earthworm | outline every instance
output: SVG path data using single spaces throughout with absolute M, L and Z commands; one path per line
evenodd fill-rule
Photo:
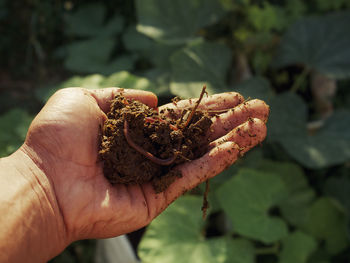
M 177 157 L 177 155 L 175 152 L 172 157 L 166 159 L 162 159 L 158 158 L 149 152 L 145 150 L 144 149 L 133 142 L 129 135 L 129 129 L 127 120 L 125 118 L 124 123 L 124 127 L 123 131 L 127 142 L 131 147 L 146 157 L 146 158 L 155 163 L 163 166 L 167 166 L 173 163 Z

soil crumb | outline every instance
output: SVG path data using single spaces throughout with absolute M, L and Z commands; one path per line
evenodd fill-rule
M 206 152 L 208 143 L 207 135 L 212 122 L 208 114 L 205 112 L 197 110 L 192 114 L 193 107 L 183 110 L 178 113 L 170 109 L 159 112 L 138 101 L 127 99 L 121 95 L 117 95 L 112 102 L 110 111 L 107 115 L 107 119 L 104 124 L 101 141 L 99 155 L 104 164 L 104 174 L 109 181 L 113 184 L 141 184 L 146 182 L 150 182 L 157 193 L 162 192 L 172 183 L 178 178 L 182 176 L 178 170 L 172 169 L 176 165 L 198 158 Z

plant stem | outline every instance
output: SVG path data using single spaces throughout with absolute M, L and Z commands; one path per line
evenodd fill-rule
M 263 255 L 278 254 L 280 247 L 280 245 L 277 241 L 273 246 L 269 247 L 258 248 L 255 250 L 255 254 L 258 255 Z
M 203 216 L 203 220 L 205 220 L 207 215 L 207 210 L 209 207 L 208 197 L 209 189 L 209 179 L 207 179 L 205 183 L 206 183 L 205 191 L 203 195 L 203 204 L 201 209 L 203 213 L 202 218 Z
M 296 79 L 293 84 L 290 90 L 290 91 L 294 93 L 298 91 L 302 84 L 303 83 L 310 72 L 310 71 L 306 66 L 301 73 Z

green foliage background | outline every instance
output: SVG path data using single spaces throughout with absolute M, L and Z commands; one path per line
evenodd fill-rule
M 227 91 L 237 91 L 247 97 L 264 99 L 271 107 L 271 114 L 268 124 L 268 136 L 265 142 L 211 181 L 209 218 L 203 222 L 200 211 L 202 186 L 177 201 L 149 225 L 138 247 L 138 255 L 144 263 L 202 262 L 241 263 L 340 263 L 349 261 L 350 163 L 350 2 L 346 0 L 279 0 L 185 0 L 85 1 L 37 0 L 14 1 L 0 0 L 0 22 L 4 29 L 0 43 L 0 156 L 9 155 L 21 145 L 31 120 L 45 102 L 57 89 L 74 86 L 97 88 L 115 86 L 153 91 L 159 96 L 161 103 L 166 103 L 172 96 L 197 97 L 204 83 L 211 94 Z M 94 241 L 75 242 L 52 262 L 93 262 Z M 324 104 L 331 105 L 333 110 L 324 111 Z

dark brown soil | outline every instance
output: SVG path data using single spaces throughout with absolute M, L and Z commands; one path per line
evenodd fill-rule
M 164 191 L 178 177 L 182 177 L 179 171 L 172 169 L 175 165 L 201 157 L 206 151 L 208 143 L 207 137 L 208 131 L 212 123 L 210 117 L 204 112 L 196 111 L 191 118 L 189 123 L 184 127 L 187 120 L 193 108 L 183 110 L 182 114 L 176 119 L 169 117 L 171 110 L 160 112 L 155 109 L 150 108 L 141 102 L 129 100 L 119 94 L 111 103 L 111 109 L 107 116 L 108 118 L 104 124 L 102 137 L 99 154 L 104 164 L 104 174 L 109 181 L 113 184 L 121 183 L 124 184 L 141 184 L 147 182 L 151 182 L 154 188 L 157 193 Z

